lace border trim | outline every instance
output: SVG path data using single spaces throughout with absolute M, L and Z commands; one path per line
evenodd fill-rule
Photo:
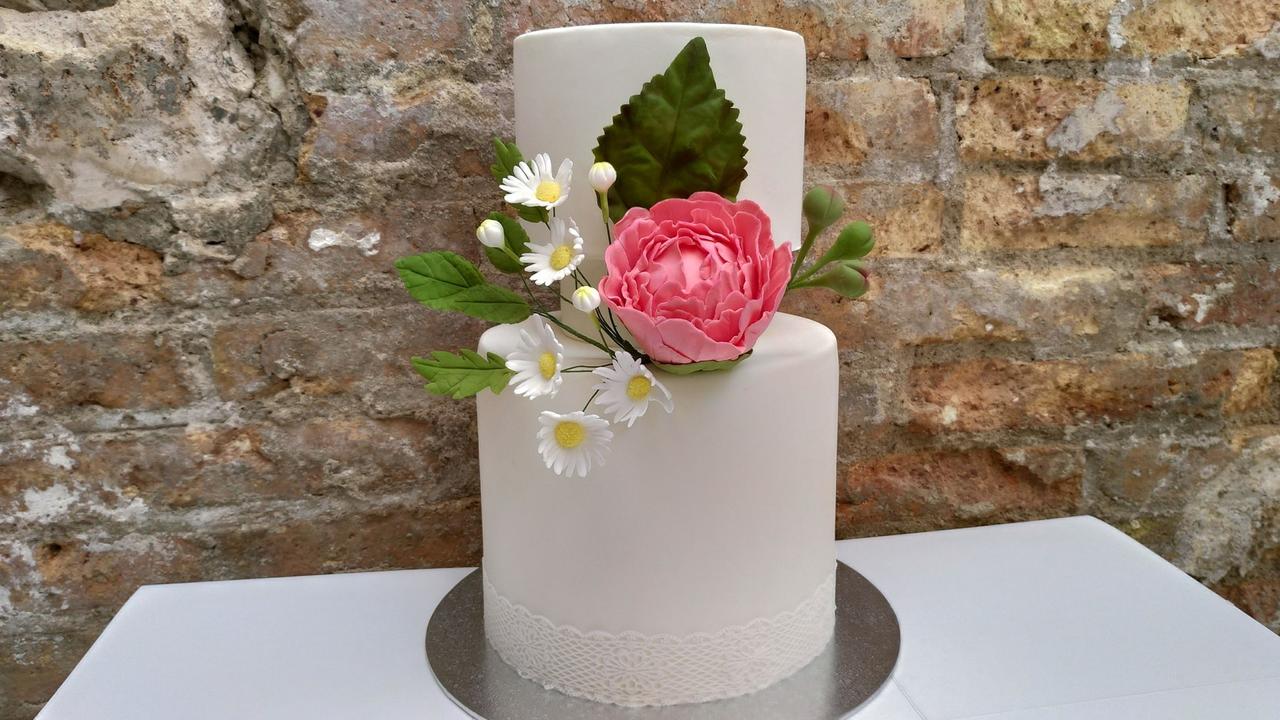
M 615 634 L 601 631 L 584 632 L 570 625 L 559 625 L 502 596 L 485 575 L 483 579 L 485 628 L 488 641 L 505 661 L 523 677 L 572 696 L 630 707 L 692 703 L 727 698 L 757 691 L 802 669 L 823 650 L 833 634 L 835 606 L 835 570 L 796 608 L 710 633 L 696 633 L 683 636 L 627 631 Z

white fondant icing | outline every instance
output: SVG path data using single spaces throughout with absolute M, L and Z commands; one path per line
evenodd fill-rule
M 835 463 L 838 384 L 836 340 L 828 328 L 806 319 L 779 313 L 758 342 L 752 356 L 730 371 L 683 376 L 660 375 L 674 397 L 673 414 L 653 409 L 630 428 L 617 426 L 608 462 L 585 478 L 560 478 L 545 468 L 536 448 L 537 415 L 542 409 L 564 412 L 581 409 L 597 378 L 589 373 L 568 373 L 556 398 L 530 401 L 508 392 L 477 396 L 485 567 L 490 580 L 505 598 L 555 622 L 588 631 L 684 635 L 748 623 L 795 608 L 830 574 L 834 558 Z M 519 339 L 514 326 L 498 326 L 483 335 L 479 351 L 506 354 Z M 604 362 L 600 352 L 561 333 L 567 365 Z

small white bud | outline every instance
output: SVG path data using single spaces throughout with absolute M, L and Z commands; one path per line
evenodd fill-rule
M 572 302 L 575 308 L 580 311 L 586 313 L 592 312 L 601 304 L 601 298 L 599 293 L 595 288 L 588 286 L 580 286 L 572 294 Z
M 609 162 L 596 162 L 589 168 L 588 177 L 589 182 L 595 191 L 599 193 L 606 193 L 616 181 L 617 175 L 616 169 Z
M 495 248 L 502 248 L 505 244 L 505 233 L 502 224 L 496 220 L 492 219 L 486 219 L 476 228 L 476 235 L 479 242 L 488 247 Z

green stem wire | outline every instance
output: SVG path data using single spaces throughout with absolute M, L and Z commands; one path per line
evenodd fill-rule
M 808 230 L 793 264 L 791 275 L 791 281 L 795 281 L 800 268 L 807 257 L 817 237 L 823 228 L 811 225 Z

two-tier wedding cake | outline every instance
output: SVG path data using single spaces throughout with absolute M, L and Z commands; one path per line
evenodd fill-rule
M 866 224 L 851 222 L 816 260 L 808 257 L 817 236 L 840 216 L 843 204 L 829 188 L 803 193 L 805 49 L 800 35 L 772 28 L 671 23 L 592 26 L 530 32 L 515 40 L 516 142 L 496 142 L 495 180 L 515 215 L 495 213 L 476 230 L 486 257 L 509 281 L 491 284 L 467 259 L 444 251 L 404 259 L 396 264 L 411 294 L 435 309 L 459 311 L 501 323 L 483 334 L 477 351 L 439 352 L 413 361 L 434 392 L 477 399 L 482 492 L 484 620 L 488 642 L 521 676 L 570 695 L 629 706 L 703 702 L 754 692 L 797 672 L 821 652 L 832 636 L 835 608 L 834 516 L 838 365 L 835 337 L 818 322 L 776 312 L 785 292 L 823 287 L 854 298 L 867 288 L 859 260 L 872 247 Z M 533 284 L 561 291 L 558 313 L 545 306 L 546 293 L 518 293 Z

